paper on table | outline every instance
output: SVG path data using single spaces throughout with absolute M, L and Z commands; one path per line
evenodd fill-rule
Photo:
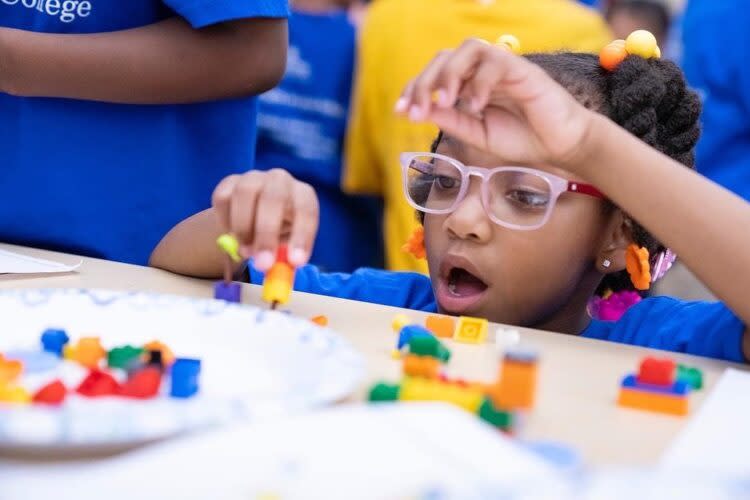
M 748 455 L 750 444 L 750 373 L 728 368 L 699 410 L 662 458 L 662 469 L 700 470 L 703 474 L 710 472 L 724 476 L 747 477 L 750 473 L 750 461 Z
M 0 274 L 37 274 L 60 273 L 70 272 L 75 270 L 82 264 L 82 260 L 74 265 L 67 265 L 57 262 L 36 258 L 4 250 L 0 250 Z

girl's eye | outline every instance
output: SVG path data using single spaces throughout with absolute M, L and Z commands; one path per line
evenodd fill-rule
M 435 180 L 435 184 L 441 189 L 447 190 L 456 188 L 459 184 L 459 180 L 451 177 L 445 176 L 436 176 Z
M 523 208 L 538 209 L 542 209 L 546 208 L 549 202 L 549 196 L 547 193 L 543 193 L 519 189 L 518 189 L 507 192 L 506 197 L 518 205 Z

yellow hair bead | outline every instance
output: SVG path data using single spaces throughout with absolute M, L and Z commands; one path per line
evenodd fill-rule
M 513 35 L 508 34 L 504 34 L 497 39 L 496 44 L 497 46 L 504 47 L 508 48 L 513 54 L 520 55 L 521 53 L 521 44 L 518 38 Z
M 645 30 L 637 30 L 629 35 L 626 40 L 626 50 L 631 55 L 636 55 L 644 58 L 649 59 L 654 57 L 658 48 L 657 41 L 654 35 Z
M 654 56 L 655 58 L 660 59 L 661 59 L 662 55 L 660 48 L 657 46 L 655 49 Z

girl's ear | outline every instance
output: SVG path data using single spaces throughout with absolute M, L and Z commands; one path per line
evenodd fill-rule
M 625 215 L 621 210 L 615 210 L 612 215 L 606 229 L 604 238 L 598 254 L 596 266 L 599 271 L 604 274 L 608 274 L 617 273 L 626 269 L 626 251 L 629 245 L 633 242 L 631 221 Z

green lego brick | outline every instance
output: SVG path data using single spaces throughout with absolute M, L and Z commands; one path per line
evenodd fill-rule
M 392 385 L 381 383 L 377 383 L 370 391 L 368 398 L 369 401 L 376 402 L 395 401 L 399 399 L 400 389 L 400 385 Z
M 479 417 L 490 424 L 503 430 L 508 431 L 512 429 L 514 421 L 513 414 L 502 410 L 497 410 L 489 399 L 485 398 L 479 410 Z
M 409 340 L 409 353 L 422 356 L 430 356 L 438 359 L 442 362 L 445 363 L 449 361 L 451 354 L 449 350 L 437 339 L 431 336 L 417 336 Z
M 700 390 L 703 386 L 703 375 L 701 370 L 695 368 L 679 364 L 677 372 L 677 380 L 683 381 L 689 385 L 694 390 Z
M 144 352 L 144 349 L 126 345 L 127 346 L 118 347 L 113 349 L 109 352 L 107 357 L 108 361 L 108 367 L 113 368 L 127 369 L 132 364 L 137 361 Z

